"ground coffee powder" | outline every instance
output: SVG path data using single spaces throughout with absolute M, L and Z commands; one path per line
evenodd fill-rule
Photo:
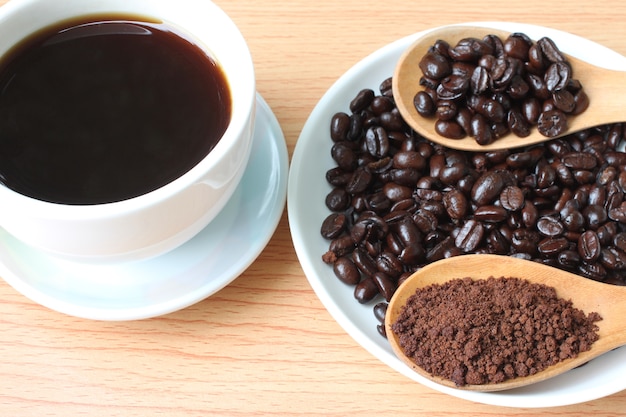
M 564 359 L 575 357 L 579 353 L 590 349 L 591 344 L 598 339 L 596 322 L 602 319 L 597 313 L 586 314 L 573 306 L 572 302 L 558 297 L 554 288 L 517 278 L 491 278 L 484 280 L 474 280 L 470 278 L 459 278 L 440 285 L 432 285 L 419 290 L 407 300 L 407 304 L 392 327 L 405 354 L 423 369 L 432 374 L 452 381 L 457 385 L 498 383 L 510 379 L 534 374 Z

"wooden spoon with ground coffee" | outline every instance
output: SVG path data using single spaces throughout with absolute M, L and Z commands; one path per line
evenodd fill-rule
M 480 254 L 457 256 L 429 264 L 415 273 L 398 288 L 390 302 L 386 313 L 385 324 L 386 334 L 395 354 L 405 363 L 421 376 L 445 386 L 474 391 L 497 391 L 515 388 L 539 382 L 558 375 L 581 365 L 611 350 L 626 344 L 626 288 L 598 282 L 535 262 L 507 256 Z M 585 314 L 595 315 L 594 323 L 596 340 L 592 342 L 588 350 L 579 352 L 575 356 L 559 361 L 532 375 L 512 377 L 501 382 L 491 382 L 487 381 L 476 384 L 470 382 L 460 385 L 452 379 L 434 375 L 417 365 L 414 359 L 407 357 L 400 340 L 398 327 L 394 327 L 411 298 L 418 289 L 422 290 L 434 284 L 441 286 L 447 283 L 468 277 L 474 280 L 486 280 L 491 277 L 496 278 L 515 278 L 556 290 L 556 296 L 562 301 L 571 301 L 571 306 Z M 465 305 L 451 326 L 443 326 L 441 333 L 450 338 L 455 338 L 455 331 L 451 328 L 464 328 L 466 333 L 470 333 L 463 322 L 472 310 L 471 305 Z M 511 335 L 495 335 L 496 329 L 506 328 L 506 324 L 493 323 L 494 335 L 486 338 L 494 340 L 506 338 Z M 474 348 L 472 361 L 476 363 L 485 363 L 478 353 L 481 349 Z M 540 358 L 524 358 L 524 364 L 532 364 Z M 502 359 L 487 367 L 506 366 Z M 466 352 L 471 343 L 461 344 L 460 349 Z M 494 316 L 493 311 L 484 311 L 485 317 Z M 558 316 L 558 324 L 568 319 L 564 316 Z M 545 338 L 541 336 L 538 340 L 542 344 Z M 445 362 L 446 358 L 439 358 L 439 362 Z M 518 316 L 514 311 L 509 316 Z M 432 358 L 432 352 L 425 355 Z M 433 329 L 427 328 L 426 333 Z
M 447 26 L 427 33 L 416 41 L 401 57 L 397 64 L 393 78 L 393 94 L 399 111 L 408 124 L 418 133 L 430 140 L 450 148 L 471 151 L 480 151 L 516 148 L 546 141 L 592 127 L 608 123 L 621 122 L 625 120 L 623 109 L 618 105 L 626 94 L 626 71 L 616 71 L 604 69 L 562 53 L 571 65 L 573 78 L 579 81 L 589 99 L 588 109 L 575 116 L 570 115 L 566 118 L 567 128 L 561 133 L 551 137 L 542 135 L 536 126 L 531 126 L 529 136 L 520 137 L 510 133 L 498 138 L 487 144 L 479 144 L 471 134 L 459 139 L 453 139 L 442 136 L 435 129 L 435 117 L 424 117 L 417 112 L 414 102 L 415 94 L 424 88 L 419 84 L 423 74 L 419 66 L 420 62 L 431 47 L 439 40 L 444 40 L 451 46 L 455 46 L 461 39 L 476 38 L 480 39 L 488 35 L 496 35 L 504 41 L 511 33 L 490 28 L 467 26 Z

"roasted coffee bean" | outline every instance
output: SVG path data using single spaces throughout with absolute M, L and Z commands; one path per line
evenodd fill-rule
M 368 152 L 373 156 L 379 158 L 385 157 L 388 154 L 390 147 L 389 139 L 386 130 L 379 126 L 377 127 L 373 127 L 367 130 L 365 138 Z
M 444 137 L 451 139 L 461 139 L 467 136 L 467 134 L 461 126 L 460 124 L 453 120 L 438 120 L 435 125 L 435 129 L 438 134 Z
M 377 285 L 373 279 L 368 277 L 359 282 L 355 287 L 354 292 L 354 298 L 361 304 L 365 304 L 372 300 L 379 294 L 379 290 Z
M 500 195 L 499 200 L 503 208 L 509 211 L 518 211 L 524 206 L 525 202 L 525 198 L 522 189 L 517 186 L 506 186 L 503 190 Z
M 383 251 L 378 257 L 376 261 L 379 271 L 383 272 L 393 278 L 397 278 L 404 272 L 404 268 L 402 264 L 398 259 L 393 253 L 387 251 Z
M 401 151 L 396 153 L 393 157 L 393 167 L 400 169 L 412 169 L 420 171 L 426 167 L 426 160 L 419 152 L 413 151 Z
M 350 126 L 348 132 L 347 139 L 350 141 L 355 141 L 359 139 L 362 133 L 364 125 L 363 118 L 360 113 L 352 113 L 350 116 Z
M 323 237 L 330 240 L 335 238 L 339 236 L 342 232 L 346 230 L 347 226 L 347 218 L 345 214 L 341 213 L 331 213 L 324 221 L 321 227 L 321 233 Z
M 581 262 L 580 256 L 577 251 L 569 250 L 564 250 L 560 252 L 557 256 L 557 260 L 559 265 L 561 265 L 565 269 L 573 269 L 577 267 Z
M 421 116 L 425 117 L 429 117 L 434 116 L 436 111 L 436 107 L 435 103 L 430 95 L 423 91 L 419 91 L 414 98 L 414 105 L 417 111 Z
M 453 99 L 443 99 L 438 102 L 435 112 L 435 116 L 440 120 L 445 121 L 453 120 L 457 117 L 458 111 L 457 106 Z
M 538 243 L 538 251 L 541 255 L 546 256 L 553 256 L 557 255 L 569 247 L 569 242 L 566 238 L 562 237 L 549 237 L 542 240 Z
M 386 314 L 388 307 L 388 303 L 384 302 L 380 302 L 375 305 L 373 309 L 374 315 L 376 318 L 380 323 L 384 323 L 385 321 Z
M 481 114 L 475 114 L 470 121 L 470 135 L 475 139 L 477 143 L 483 145 L 487 145 L 493 142 L 495 138 L 487 119 Z
M 465 217 L 467 213 L 469 206 L 466 196 L 458 190 L 454 189 L 445 194 L 443 198 L 443 203 L 445 208 L 448 215 L 451 219 L 459 220 Z
M 342 211 L 348 208 L 350 204 L 351 199 L 349 193 L 345 189 L 341 188 L 335 188 L 327 195 L 325 203 L 327 208 L 333 211 Z
M 552 96 L 554 101 L 555 107 L 560 110 L 566 113 L 572 113 L 576 107 L 576 103 L 574 95 L 569 91 L 564 89 L 560 89 L 562 90 L 555 91 Z
M 333 159 L 342 170 L 352 172 L 357 168 L 358 164 L 358 159 L 353 149 L 349 147 L 343 142 L 338 142 L 332 147 L 331 151 L 331 155 Z
M 601 245 L 597 233 L 591 230 L 587 230 L 581 234 L 578 243 L 578 250 L 579 254 L 584 261 L 589 262 L 595 262 L 599 258 L 601 250 Z
M 420 60 L 419 67 L 424 75 L 425 76 L 437 80 L 444 78 L 452 73 L 452 66 L 448 59 L 443 55 L 434 51 L 430 51 Z
M 367 277 L 372 277 L 378 270 L 376 263 L 372 257 L 364 250 L 362 248 L 356 247 L 352 253 L 352 260 L 358 269 Z
M 607 248 L 603 248 L 601 252 L 600 259 L 601 264 L 606 268 L 612 270 L 621 270 L 626 269 L 626 254 L 620 250 L 614 247 Z
M 597 263 L 581 263 L 578 268 L 578 273 L 584 277 L 595 280 L 599 281 L 603 281 L 607 274 L 606 270 L 601 264 Z
M 475 68 L 470 79 L 470 86 L 471 90 L 474 95 L 480 95 L 485 93 L 490 87 L 490 77 L 488 69 L 484 65 L 480 65 Z
M 588 153 L 584 152 L 572 152 L 568 153 L 561 158 L 562 163 L 567 167 L 571 169 L 578 170 L 590 170 L 596 168 L 597 164 L 597 159 Z
M 538 219 L 536 226 L 538 231 L 543 235 L 549 237 L 554 237 L 562 235 L 565 231 L 565 226 L 555 217 L 549 216 L 545 216 Z
M 520 107 L 520 111 L 526 122 L 531 126 L 537 125 L 539 117 L 541 113 L 541 105 L 539 100 L 535 97 L 530 97 L 525 99 L 524 99 Z
M 455 239 L 455 246 L 467 253 L 475 251 L 482 242 L 485 232 L 483 225 L 477 221 L 472 219 L 466 222 L 459 230 L 458 234 Z
M 555 62 L 549 66 L 546 72 L 544 80 L 546 84 L 546 88 L 552 93 L 560 91 L 566 89 L 567 86 L 571 79 L 571 67 L 567 64 L 563 62 Z
M 351 102 L 349 107 L 352 113 L 358 113 L 366 109 L 371 104 L 374 99 L 375 95 L 374 91 L 370 89 L 362 89 L 357 95 Z
M 531 127 L 528 119 L 524 116 L 520 110 L 514 109 L 508 112 L 507 119 L 507 125 L 510 131 L 514 133 L 517 137 L 526 137 L 530 135 L 531 131 Z
M 334 262 L 333 268 L 335 275 L 343 282 L 349 285 L 356 285 L 360 282 L 361 278 L 361 274 L 360 272 L 354 263 L 350 258 L 346 256 L 342 256 Z
M 373 174 L 363 167 L 360 167 L 355 170 L 345 188 L 348 193 L 353 194 L 359 194 L 365 191 L 369 186 L 373 180 Z
M 608 220 L 608 214 L 602 205 L 597 205 L 593 204 L 584 208 L 582 212 L 586 222 L 586 224 L 589 229 L 596 230 L 603 224 Z
M 370 104 L 369 108 L 376 116 L 380 116 L 382 114 L 386 112 L 391 112 L 395 108 L 395 104 L 392 98 L 387 97 L 383 96 L 375 96 L 372 100 Z
M 330 135 L 333 141 L 337 142 L 340 141 L 347 140 L 347 136 L 350 128 L 350 117 L 346 113 L 340 112 L 335 114 L 331 120 Z
M 383 272 L 376 272 L 372 278 L 375 283 L 377 287 L 379 292 L 387 302 L 390 301 L 397 288 L 397 284 L 386 274 Z
M 537 41 L 537 44 L 543 53 L 547 60 L 553 63 L 560 62 L 566 62 L 566 59 L 562 53 L 558 48 L 554 42 L 554 41 L 547 37 L 543 37 Z
M 352 253 L 355 247 L 351 237 L 348 235 L 344 235 L 332 240 L 329 246 L 329 251 L 333 253 L 337 259 L 341 257 Z
M 537 247 L 540 240 L 540 235 L 536 232 L 530 229 L 517 229 L 513 231 L 511 242 L 512 247 L 516 250 L 517 253 L 523 253 L 533 255 L 537 252 Z
M 566 131 L 568 127 L 567 120 L 567 116 L 562 111 L 558 110 L 549 110 L 542 112 L 538 120 L 538 124 L 537 125 L 540 133 L 545 136 L 550 138 L 558 136 L 562 134 Z
M 488 223 L 497 223 L 502 222 L 506 220 L 508 216 L 506 209 L 501 206 L 491 205 L 484 205 L 486 206 L 478 207 L 474 212 L 474 219 L 481 222 Z
M 490 204 L 498 197 L 506 185 L 505 177 L 501 172 L 489 171 L 478 178 L 472 188 L 471 195 L 472 200 L 479 206 Z

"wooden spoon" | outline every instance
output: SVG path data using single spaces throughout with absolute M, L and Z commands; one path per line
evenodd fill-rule
M 453 149 L 472 151 L 481 151 L 521 147 L 555 139 L 543 136 L 534 125 L 529 136 L 521 138 L 511 133 L 494 141 L 488 145 L 479 145 L 471 135 L 461 139 L 450 139 L 439 135 L 435 130 L 435 118 L 425 118 L 418 114 L 413 103 L 414 95 L 423 88 L 419 84 L 422 73 L 419 67 L 419 62 L 433 44 L 438 40 L 444 40 L 453 45 L 463 38 L 472 37 L 480 38 L 489 34 L 497 35 L 504 41 L 510 33 L 490 28 L 467 26 L 447 26 L 427 33 L 406 50 L 398 62 L 393 77 L 393 93 L 398 109 L 403 117 L 412 128 L 427 139 Z M 621 104 L 626 96 L 626 71 L 615 71 L 594 66 L 586 62 L 564 54 L 568 58 L 573 70 L 573 78 L 580 81 L 590 100 L 590 104 L 587 110 L 577 116 L 568 116 L 568 129 L 565 134 L 608 123 L 613 123 L 626 121 L 626 113 Z
M 386 334 L 394 352 L 402 361 L 423 377 L 445 386 L 474 391 L 498 391 L 515 388 L 539 382 L 563 373 L 607 352 L 626 344 L 626 287 L 622 287 L 595 281 L 535 262 L 507 256 L 480 254 L 458 256 L 435 262 L 424 267 L 407 279 L 396 291 L 389 304 L 385 317 Z M 588 351 L 579 353 L 577 357 L 565 360 L 531 376 L 515 378 L 499 383 L 458 387 L 450 380 L 433 376 L 418 366 L 403 353 L 397 337 L 391 329 L 391 325 L 396 321 L 407 300 L 417 289 L 436 283 L 440 284 L 453 279 L 469 277 L 476 279 L 485 279 L 491 277 L 515 277 L 550 286 L 555 288 L 559 297 L 573 301 L 573 307 L 583 310 L 586 314 L 597 312 L 602 316 L 602 320 L 596 323 L 599 328 L 599 338 Z

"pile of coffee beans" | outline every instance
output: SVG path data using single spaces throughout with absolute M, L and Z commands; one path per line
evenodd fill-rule
M 624 138 L 624 126 L 620 124 L 605 125 L 527 148 L 484 152 L 466 152 L 449 149 L 425 140 L 408 127 L 397 110 L 391 90 L 391 79 L 385 79 L 377 92 L 365 88 L 350 102 L 350 111 L 336 113 L 330 122 L 331 154 L 336 165 L 325 174 L 332 188 L 324 200 L 330 213 L 321 226 L 321 235 L 329 241 L 329 249 L 321 258 L 332 267 L 337 278 L 353 287 L 356 300 L 361 303 L 374 303 L 381 297 L 388 301 L 400 283 L 413 272 L 428 263 L 460 254 L 487 253 L 515 256 L 537 261 L 596 280 L 626 286 L 626 153 L 617 149 Z M 375 316 L 383 322 L 387 302 L 382 301 L 374 307 Z M 382 323 L 378 330 L 384 335 Z
M 504 40 L 495 35 L 488 35 L 483 38 L 464 38 L 454 46 L 443 40 L 438 40 L 421 59 L 419 66 L 423 75 L 419 82 L 424 88 L 415 95 L 414 104 L 418 113 L 425 117 L 436 117 L 435 131 L 442 136 L 453 139 L 460 139 L 469 135 L 483 146 L 509 133 L 522 137 L 528 136 L 535 125 L 545 137 L 554 137 L 566 133 L 568 126 L 567 116 L 581 114 L 589 106 L 589 99 L 580 82 L 573 78 L 573 70 L 567 59 L 550 38 L 543 37 L 535 43 L 523 33 L 513 33 Z
M 587 351 L 598 338 L 596 322 L 603 319 L 595 312 L 587 314 L 574 306 L 572 302 L 558 297 L 554 288 L 513 277 L 492 277 L 484 280 L 474 280 L 470 278 L 458 278 L 439 285 L 432 285 L 419 289 L 411 296 L 391 327 L 405 355 L 430 374 L 453 381 L 457 386 L 499 383 L 511 379 L 535 374 L 563 360 L 576 357 L 581 352 Z

